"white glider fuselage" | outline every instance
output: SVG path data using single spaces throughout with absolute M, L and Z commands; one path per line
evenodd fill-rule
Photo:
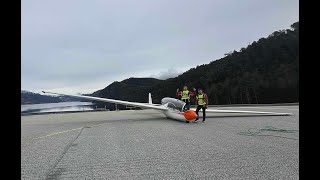
M 168 111 L 163 111 L 164 115 L 169 118 L 172 119 L 186 121 L 191 121 L 196 119 L 197 117 L 196 113 L 192 110 L 188 110 L 188 113 L 187 111 L 185 112 L 173 112 L 170 110 Z M 186 117 L 186 114 L 189 114 L 189 118 Z
M 186 103 L 180 100 L 172 98 L 166 97 L 161 100 L 161 105 L 169 110 L 165 111 L 163 111 L 164 115 L 169 118 L 178 120 L 187 121 L 191 121 L 196 119 L 197 118 L 197 114 L 192 110 L 184 110 Z

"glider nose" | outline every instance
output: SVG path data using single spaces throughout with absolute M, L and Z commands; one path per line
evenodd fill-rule
M 188 110 L 183 113 L 183 114 L 187 121 L 188 120 L 193 120 L 197 118 L 197 115 L 195 111 L 191 110 Z

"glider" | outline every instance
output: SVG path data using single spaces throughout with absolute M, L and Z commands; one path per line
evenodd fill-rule
M 171 119 L 180 120 L 187 122 L 192 121 L 194 121 L 197 117 L 197 113 L 196 115 L 195 109 L 185 110 L 185 107 L 186 103 L 180 100 L 174 98 L 166 97 L 161 100 L 161 104 L 153 104 L 152 102 L 151 93 L 149 93 L 149 102 L 147 103 L 132 102 L 105 98 L 88 96 L 80 95 L 74 95 L 58 93 L 41 91 L 44 93 L 46 93 L 58 95 L 67 96 L 79 98 L 91 100 L 112 103 L 126 105 L 143 108 L 144 109 L 153 109 L 161 112 L 167 117 Z M 280 113 L 272 112 L 250 111 L 228 110 L 208 109 L 207 108 L 206 112 L 211 113 L 241 113 L 259 115 L 263 115 L 280 116 L 293 115 L 290 113 Z

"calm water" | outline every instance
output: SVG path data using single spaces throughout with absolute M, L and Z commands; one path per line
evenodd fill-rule
M 38 113 L 57 112 L 64 112 L 69 111 L 67 112 L 78 111 L 89 111 L 94 110 L 95 106 L 93 103 L 89 102 L 62 102 L 58 103 L 51 103 L 39 104 L 21 105 L 21 113 Z

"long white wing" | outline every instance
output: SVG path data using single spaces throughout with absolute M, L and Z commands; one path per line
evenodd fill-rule
M 154 105 L 146 103 L 144 103 L 132 102 L 119 100 L 111 99 L 96 97 L 89 96 L 77 95 L 64 94 L 60 93 L 48 92 L 41 91 L 44 93 L 47 93 L 52 94 L 61 95 L 73 97 L 85 99 L 98 101 L 112 103 L 125 105 L 129 105 L 131 106 L 145 108 L 159 110 L 165 111 L 169 109 L 159 105 Z
M 292 113 L 284 113 L 270 112 L 254 111 L 249 111 L 233 110 L 224 110 L 210 109 L 206 109 L 206 112 L 219 113 L 243 113 L 250 114 L 263 115 L 280 116 L 285 116 L 292 115 Z M 191 109 L 195 111 L 197 109 Z

